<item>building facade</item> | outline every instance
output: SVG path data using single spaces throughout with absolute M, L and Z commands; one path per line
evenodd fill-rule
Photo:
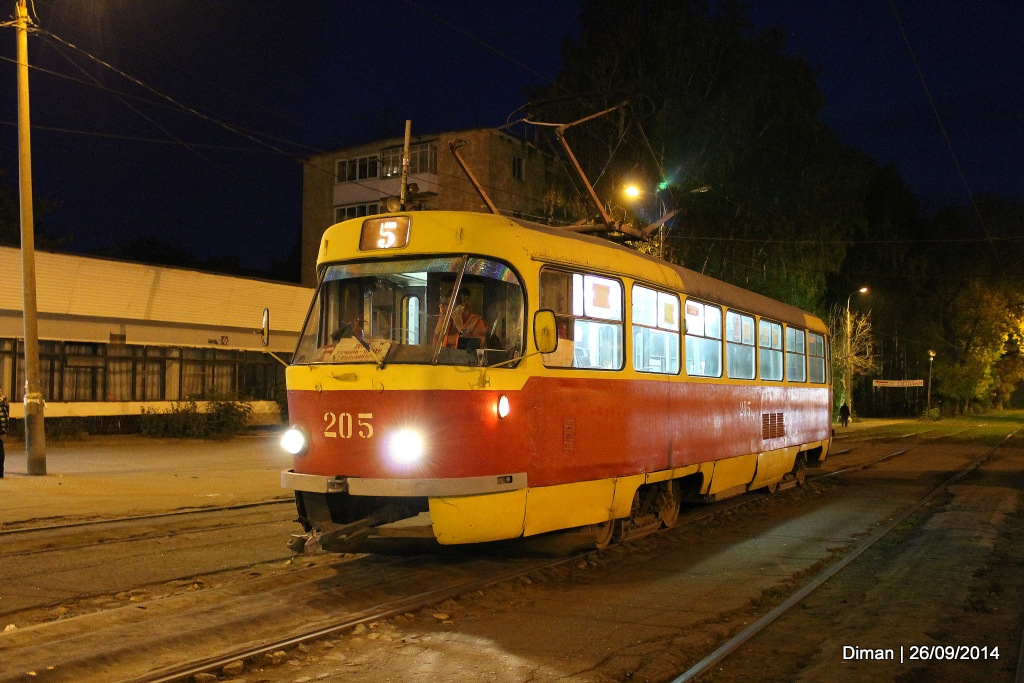
M 561 218 L 568 196 L 565 173 L 557 159 L 525 140 L 495 129 L 475 129 L 415 137 L 411 138 L 408 207 L 414 210 L 490 211 L 450 149 L 450 141 L 462 141 L 457 151 L 502 214 L 543 222 Z M 392 138 L 313 157 L 304 165 L 302 240 L 302 285 L 311 287 L 316 284 L 315 263 L 323 231 L 332 224 L 345 220 L 384 212 L 387 199 L 401 196 L 403 138 Z
M 236 396 L 253 402 L 255 414 L 265 422 L 276 418 L 283 390 L 283 365 L 263 349 L 261 330 L 263 309 L 270 309 L 271 335 L 268 350 L 287 360 L 294 348 L 313 293 L 310 289 L 294 285 L 173 268 L 54 253 L 36 252 L 37 300 L 41 388 L 47 417 L 83 417 L 139 415 L 142 409 L 167 410 L 174 402 Z M 23 305 L 20 277 L 21 250 L 0 246 L 0 271 L 12 276 L 0 290 L 0 382 L 10 398 L 12 417 L 22 418 L 25 387 Z

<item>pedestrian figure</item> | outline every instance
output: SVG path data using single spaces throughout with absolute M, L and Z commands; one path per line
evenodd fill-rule
M 0 388 L 0 478 L 4 478 L 4 465 L 5 459 L 4 442 L 4 438 L 8 431 L 9 425 L 9 406 L 7 398 L 1 386 Z
M 839 412 L 839 416 L 841 425 L 845 427 L 848 426 L 849 421 L 851 413 L 849 407 L 845 401 L 840 408 Z

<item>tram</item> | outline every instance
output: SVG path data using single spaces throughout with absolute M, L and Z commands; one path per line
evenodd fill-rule
M 802 483 L 806 468 L 826 459 L 832 435 L 827 325 L 807 312 L 597 237 L 498 215 L 434 211 L 383 215 L 344 221 L 325 230 L 317 261 L 319 284 L 286 377 L 291 426 L 281 443 L 293 455 L 293 467 L 282 473 L 282 487 L 293 490 L 304 535 L 296 535 L 293 548 L 346 550 L 366 539 L 427 538 L 446 545 L 488 542 L 574 528 L 592 529 L 596 545 L 675 523 L 683 499 L 714 500 L 749 491 Z

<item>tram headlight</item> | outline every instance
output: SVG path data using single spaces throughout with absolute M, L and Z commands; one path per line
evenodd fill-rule
M 306 436 L 302 430 L 295 427 L 293 427 L 284 432 L 281 438 L 280 443 L 283 449 L 290 454 L 294 456 L 302 453 L 306 450 L 308 443 Z
M 498 399 L 496 408 L 499 418 L 503 418 L 507 417 L 510 411 L 510 403 L 508 397 L 502 394 Z
M 408 429 L 404 429 L 394 433 L 390 439 L 388 448 L 390 457 L 398 464 L 407 465 L 413 464 L 417 462 L 422 458 L 423 452 L 423 441 L 420 435 L 415 431 Z

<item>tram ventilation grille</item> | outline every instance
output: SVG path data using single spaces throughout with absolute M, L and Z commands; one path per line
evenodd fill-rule
M 768 413 L 762 414 L 762 439 L 771 439 L 785 436 L 784 414 L 780 412 L 776 413 Z

